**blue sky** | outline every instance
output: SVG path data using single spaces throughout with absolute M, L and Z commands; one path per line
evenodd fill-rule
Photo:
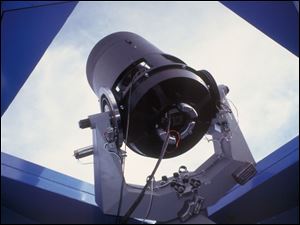
M 195 69 L 205 69 L 211 72 L 219 84 L 227 84 L 230 89 L 229 97 L 238 108 L 240 126 L 257 162 L 294 137 L 299 134 L 299 59 L 233 13 L 218 2 L 80 2 L 75 9 L 60 32 L 56 37 L 17 96 L 1 119 L 1 150 L 25 159 L 86 181 L 93 183 L 93 165 L 80 165 L 72 156 L 74 149 L 92 144 L 91 131 L 78 129 L 78 121 L 88 115 L 100 112 L 97 98 L 90 88 L 86 79 L 85 68 L 88 55 L 95 44 L 102 38 L 111 33 L 119 31 L 130 31 L 139 34 L 167 53 L 177 56 Z M 187 153 L 174 159 L 164 160 L 158 172 L 157 179 L 162 175 L 172 175 L 180 165 L 185 165 L 190 169 L 194 169 L 213 153 L 211 144 L 203 140 L 197 146 Z M 126 167 L 126 177 L 129 182 L 143 184 L 153 167 L 155 160 L 141 157 L 129 151 Z

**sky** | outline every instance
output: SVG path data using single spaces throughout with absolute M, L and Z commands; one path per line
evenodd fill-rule
M 1 119 L 1 151 L 5 152 L 93 184 L 93 173 L 92 156 L 79 162 L 72 157 L 74 150 L 92 144 L 92 133 L 90 129 L 79 129 L 78 121 L 92 114 L 98 113 L 100 109 L 96 96 L 88 85 L 85 70 L 87 58 L 92 48 L 102 38 L 116 31 L 129 31 L 139 34 L 163 51 L 179 58 L 195 69 L 206 69 L 213 75 L 218 84 L 226 84 L 230 89 L 228 97 L 238 108 L 239 124 L 256 161 L 259 161 L 299 134 L 299 59 L 218 2 L 84 2 L 79 3 L 51 44 L 22 88 Z M 190 170 L 194 170 L 213 154 L 212 144 L 203 139 L 192 149 L 181 156 L 163 161 L 156 175 L 157 181 L 163 175 L 171 176 L 183 164 Z M 147 177 L 151 172 L 157 160 L 142 157 L 128 150 L 125 174 L 128 183 L 144 184 Z

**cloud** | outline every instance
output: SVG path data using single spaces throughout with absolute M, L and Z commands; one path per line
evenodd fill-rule
M 91 90 L 86 79 L 85 68 L 87 57 L 93 46 L 103 37 L 113 32 L 126 30 L 138 33 L 167 53 L 173 54 L 182 59 L 189 65 L 197 69 L 206 69 L 212 73 L 218 82 L 228 85 L 230 89 L 229 97 L 238 108 L 240 125 L 256 160 L 261 159 L 299 133 L 299 62 L 297 58 L 240 18 L 217 2 L 195 2 L 191 3 L 181 2 L 159 2 L 154 4 L 149 2 L 80 2 L 35 69 L 1 120 L 1 150 L 89 182 L 93 183 L 93 165 L 82 166 L 72 157 L 73 149 L 92 144 L 91 130 L 79 130 L 77 123 L 80 119 L 100 111 L 97 99 Z M 173 160 L 164 160 L 157 174 L 157 180 L 162 175 L 171 175 L 182 165 L 186 165 L 191 171 L 212 154 L 212 145 L 203 140 L 189 152 Z M 126 166 L 126 177 L 129 182 L 143 184 L 153 167 L 155 160 L 140 157 L 129 151 Z

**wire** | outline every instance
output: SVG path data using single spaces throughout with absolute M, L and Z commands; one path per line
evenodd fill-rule
M 170 130 L 170 134 L 173 133 L 177 134 L 176 135 L 176 147 L 177 149 L 181 140 L 181 136 L 179 132 L 175 130 Z
M 129 130 L 130 120 L 130 108 L 131 102 L 132 88 L 134 80 L 133 77 L 130 85 L 130 86 L 128 98 L 127 116 L 126 132 L 125 143 L 125 147 L 124 151 L 126 152 L 127 143 L 128 139 Z
M 239 114 L 238 109 L 234 103 L 233 102 L 233 101 L 228 98 L 225 98 L 234 106 L 236 113 L 236 115 L 237 119 L 236 117 L 237 123 L 238 125 L 239 123 Z
M 167 133 L 166 138 L 163 144 L 160 156 L 150 176 L 149 176 L 147 181 L 143 189 L 137 198 L 131 206 L 125 215 L 121 222 L 122 224 L 126 224 L 134 211 L 142 200 L 145 194 L 146 190 L 147 189 L 155 174 L 166 152 L 168 145 L 170 133 L 170 128 L 171 120 L 169 117 L 168 124 Z
M 232 113 L 232 111 L 230 107 L 226 104 L 222 102 L 219 103 L 223 106 L 221 107 L 225 107 L 227 109 L 222 108 L 221 110 L 217 105 L 217 109 L 221 112 L 222 109 L 225 110 L 225 113 Z
M 231 129 L 230 135 L 232 136 L 228 139 L 231 139 L 233 134 L 234 133 L 238 130 L 239 126 L 239 113 L 238 109 L 232 100 L 228 98 L 226 98 L 228 103 L 229 101 L 233 107 L 234 107 L 236 112 L 236 116 L 234 116 L 235 115 L 231 112 L 233 111 L 229 112 L 233 114 L 233 116 L 232 115 L 231 119 L 236 121 L 235 127 Z M 229 107 L 228 105 L 223 103 L 227 108 L 231 110 L 230 105 Z M 227 138 L 226 136 L 225 138 Z
M 204 136 L 207 141 L 208 142 L 212 142 L 210 141 L 215 142 L 216 142 L 220 144 L 220 140 L 211 138 L 210 140 L 206 135 Z
M 135 80 L 132 77 L 131 80 L 130 85 L 127 105 L 127 122 L 125 134 L 126 135 L 125 140 L 125 144 L 124 151 L 126 155 L 127 153 L 127 144 L 129 131 L 130 119 L 130 107 L 131 103 L 132 87 Z M 122 180 L 120 194 L 119 202 L 118 207 L 117 215 L 116 220 L 116 224 L 119 224 L 120 222 L 120 215 L 122 204 L 123 198 L 123 194 L 125 182 L 125 178 L 124 174 L 125 170 L 125 158 L 121 157 L 122 171 Z
M 211 141 L 219 143 L 221 145 L 222 140 L 226 139 L 224 140 L 228 141 L 231 140 L 234 132 L 238 129 L 239 120 L 239 116 L 238 109 L 233 102 L 233 101 L 226 97 L 227 100 L 232 104 L 235 109 L 236 113 L 236 124 L 235 128 L 225 134 L 221 134 L 223 135 L 218 139 L 213 139 L 215 138 L 208 139 L 205 134 L 204 138 L 209 142 Z M 222 102 L 220 102 L 222 106 L 222 109 L 218 108 L 219 112 L 221 112 L 221 110 L 225 110 L 225 114 L 226 113 L 234 114 L 233 113 L 230 107 L 230 106 Z M 231 117 L 231 118 L 233 121 L 235 117 Z
M 151 184 L 151 191 L 149 204 L 146 215 L 145 216 L 142 222 L 142 224 L 144 224 L 146 219 L 147 219 L 150 213 L 152 207 L 153 199 L 154 184 L 155 178 L 153 178 Z

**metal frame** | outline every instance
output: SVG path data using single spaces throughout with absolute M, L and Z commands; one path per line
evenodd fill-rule
M 194 222 L 207 222 L 206 213 L 206 208 L 213 204 L 238 182 L 242 184 L 246 182 L 255 175 L 256 171 L 254 167 L 255 162 L 244 138 L 233 115 L 225 96 L 229 90 L 225 85 L 220 85 L 219 90 L 224 108 L 220 109 L 216 117 L 212 122 L 209 132 L 214 142 L 214 147 L 215 153 L 204 163 L 199 168 L 192 172 L 180 169 L 174 176 L 161 181 L 155 182 L 153 191 L 147 190 L 143 199 L 132 215 L 134 218 L 144 218 L 148 207 L 150 198 L 153 198 L 152 203 L 152 207 L 147 218 L 159 221 L 167 221 L 179 218 L 177 222 L 184 223 L 194 216 Z M 107 134 L 113 131 L 109 112 L 105 112 L 89 116 L 90 126 L 93 132 L 95 188 L 96 202 L 105 214 L 115 215 L 117 214 L 123 177 L 122 170 L 122 156 L 114 139 L 109 138 Z M 141 191 L 141 187 L 125 184 L 123 191 L 123 199 L 120 211 L 120 215 L 124 215 L 130 207 Z
M 104 215 L 98 207 L 94 199 L 94 186 L 90 184 L 21 159 L 1 152 L 1 223 L 28 223 L 27 217 L 38 223 L 115 223 L 116 217 Z M 277 224 L 278 215 L 289 210 L 291 206 L 291 201 L 295 201 L 295 206 L 299 206 L 299 135 L 293 139 L 276 150 L 261 161 L 257 163 L 257 175 L 249 182 L 245 185 L 236 185 L 222 198 L 215 204 L 208 208 L 208 212 L 209 218 L 218 223 L 260 223 L 268 218 L 273 218 Z M 293 220 L 296 224 L 300 223 L 298 209 L 295 214 L 281 220 L 281 222 Z M 274 204 L 270 204 L 269 199 L 272 199 Z M 17 216 L 12 212 L 16 212 L 21 218 Z M 138 221 L 130 221 L 135 224 Z M 7 209 L 12 213 L 7 213 Z M 275 184 L 271 181 L 276 180 Z

